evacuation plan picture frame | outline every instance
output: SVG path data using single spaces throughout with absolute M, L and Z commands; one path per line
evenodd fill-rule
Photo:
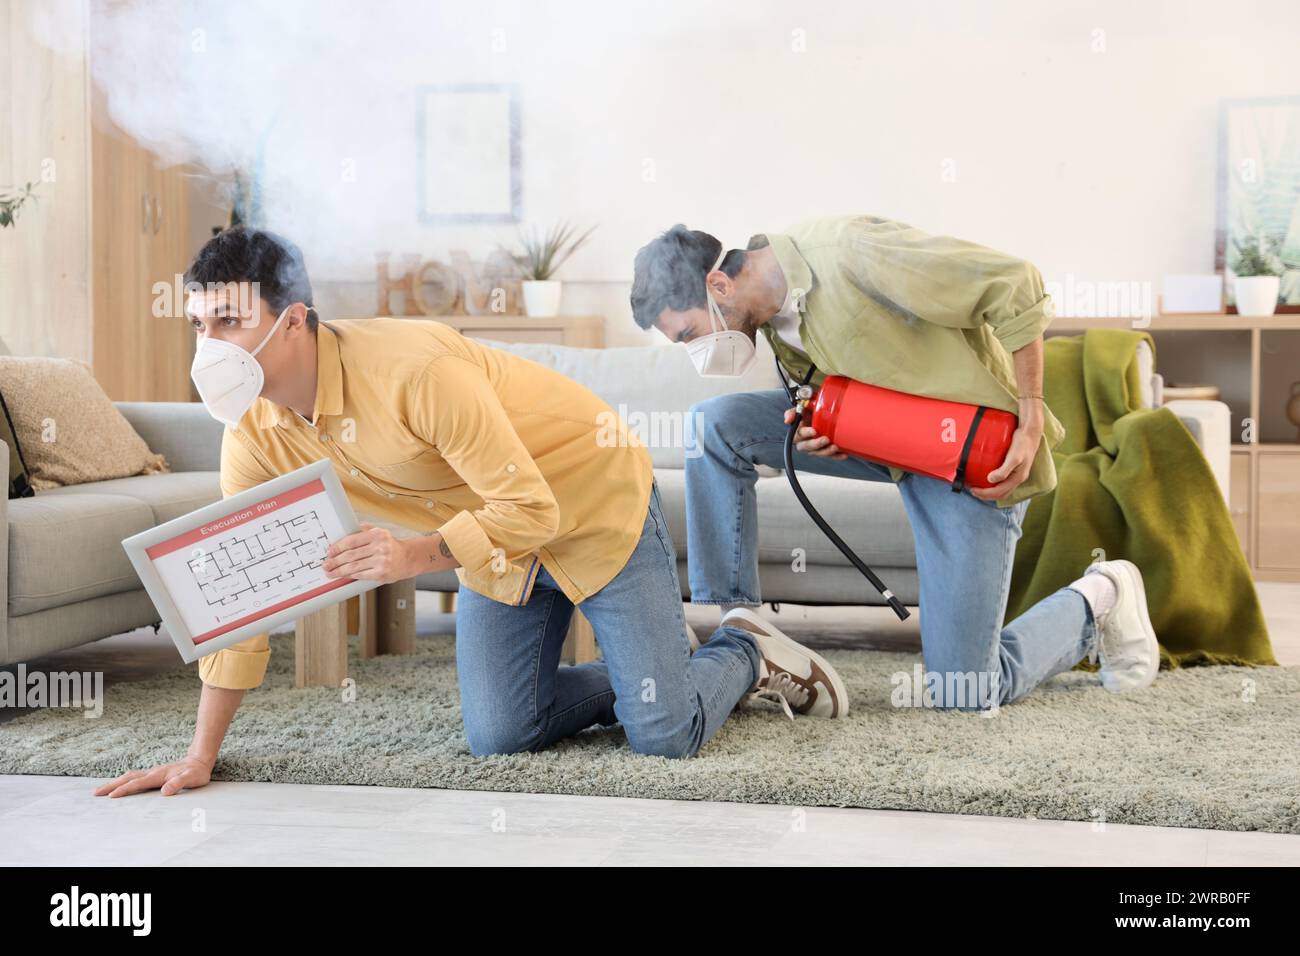
M 323 459 L 123 540 L 122 545 L 183 659 L 188 663 L 379 586 L 376 581 L 326 577 L 321 562 L 328 544 L 359 529 L 357 519 L 329 459 Z

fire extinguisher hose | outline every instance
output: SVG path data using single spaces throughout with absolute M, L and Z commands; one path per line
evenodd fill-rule
M 900 620 L 906 620 L 910 615 L 907 609 L 872 570 L 842 539 L 816 509 L 802 488 L 797 476 L 794 460 L 794 442 L 797 431 L 801 424 L 801 403 L 807 398 L 801 398 L 795 389 L 791 389 L 778 360 L 777 365 L 796 413 L 786 432 L 783 447 L 785 470 L 791 487 L 797 499 L 814 522 L 827 537 L 844 555 L 871 583 L 881 594 Z M 812 364 L 800 388 L 805 388 L 814 371 Z

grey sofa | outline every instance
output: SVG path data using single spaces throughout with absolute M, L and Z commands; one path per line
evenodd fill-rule
M 7 548 L 0 549 L 0 581 L 6 613 L 0 628 L 0 664 L 24 660 L 157 622 L 158 616 L 121 546 L 122 539 L 221 498 L 218 473 L 222 426 L 210 417 L 202 405 L 185 403 L 117 403 L 119 409 L 152 449 L 166 456 L 173 472 L 116 479 L 38 491 L 34 497 L 0 501 L 0 527 L 6 531 Z M 0 442 L 0 455 L 7 473 L 9 448 Z
M 118 403 L 118 408 L 153 450 L 164 454 L 173 472 L 90 483 L 38 492 L 34 497 L 0 502 L 0 525 L 8 546 L 0 549 L 0 593 L 6 613 L 0 623 L 0 664 L 21 661 L 157 622 L 157 615 L 120 546 L 124 538 L 221 498 L 218 474 L 222 427 L 197 403 Z M 642 434 L 649 446 L 680 563 L 683 590 L 687 589 L 683 466 L 686 455 L 696 452 L 683 441 L 686 414 L 694 402 L 726 391 L 777 387 L 769 353 L 762 353 L 756 367 L 740 382 L 700 379 L 681 348 L 644 347 L 595 350 L 532 344 L 499 346 L 555 368 L 601 395 Z M 799 604 L 879 604 L 879 597 L 806 517 L 780 472 L 768 471 L 758 480 L 760 573 L 765 600 Z M 893 484 L 852 481 L 809 475 L 802 482 L 819 509 L 905 603 L 916 604 L 918 590 L 912 537 L 899 494 Z M 1220 403 L 1182 403 L 1179 414 L 1202 443 L 1227 494 L 1228 412 Z M 454 573 L 419 576 L 418 589 L 455 592 Z M 792 569 L 792 551 L 797 547 L 805 550 L 808 573 Z M 1159 378 L 1152 373 L 1149 401 L 1158 400 Z M 7 447 L 0 442 L 0 466 L 7 468 Z
M 693 403 L 724 392 L 776 388 L 781 385 L 767 341 L 759 337 L 759 356 L 752 370 L 741 381 L 700 378 L 690 363 L 684 348 L 646 347 L 587 349 L 532 343 L 489 343 L 499 348 L 554 368 L 598 393 L 640 433 L 650 448 L 665 510 L 678 554 L 683 593 L 687 596 L 684 458 L 699 451 L 683 442 L 685 419 Z M 879 595 L 809 519 L 794 496 L 783 472 L 761 468 L 757 488 L 759 523 L 759 573 L 764 601 L 797 604 L 884 604 Z M 900 494 L 892 483 L 869 482 L 802 474 L 799 481 L 818 510 L 906 605 L 917 605 L 919 592 L 913 539 Z M 1227 500 L 1230 465 L 1230 409 L 1222 402 L 1182 401 L 1168 403 L 1200 444 Z M 1162 382 L 1145 342 L 1138 351 L 1141 402 L 1146 408 L 1161 403 Z M 795 570 L 794 548 L 804 549 L 801 570 Z

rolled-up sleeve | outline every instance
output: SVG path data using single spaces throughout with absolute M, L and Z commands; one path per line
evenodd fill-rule
M 433 359 L 411 387 L 409 413 L 412 430 L 430 443 L 482 502 L 481 508 L 460 511 L 437 529 L 456 560 L 467 572 L 504 574 L 517 569 L 518 560 L 551 541 L 559 528 L 559 507 L 553 492 L 519 436 L 485 371 L 468 359 L 449 354 Z
M 873 222 L 859 230 L 845 250 L 842 263 L 857 285 L 870 296 L 927 321 L 955 328 L 974 328 L 987 323 L 1002 346 L 1013 353 L 1041 336 L 1053 317 L 1052 303 L 1038 269 L 1032 263 L 977 244 L 946 236 L 932 235 L 898 222 Z
M 249 689 L 259 686 L 264 680 L 270 657 L 269 638 L 268 633 L 259 633 L 239 643 L 199 658 L 199 674 L 202 682 L 210 686 L 229 689 Z M 220 483 L 223 497 L 228 497 L 275 477 L 232 429 L 227 428 L 223 436 L 220 467 Z
M 199 670 L 201 681 L 208 686 L 230 689 L 251 689 L 260 685 L 264 680 L 270 657 L 268 633 L 261 633 L 209 655 L 199 658 Z

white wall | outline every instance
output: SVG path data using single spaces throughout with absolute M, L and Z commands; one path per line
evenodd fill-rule
M 600 222 L 597 240 L 567 265 L 565 311 L 606 314 L 611 343 L 655 340 L 632 325 L 626 301 L 633 253 L 642 243 L 677 220 L 712 232 L 730 246 L 811 215 L 850 213 L 885 215 L 1010 251 L 1035 261 L 1049 279 L 1158 282 L 1162 273 L 1213 272 L 1217 100 L 1224 98 L 1300 93 L 1300 5 L 1291 0 L 1152 2 L 1093 0 L 1044 4 L 1018 0 L 918 3 L 674 0 L 662 3 L 495 4 L 463 16 L 450 51 L 396 71 L 395 86 L 434 82 L 517 81 L 523 88 L 525 207 L 528 223 Z M 436 228 L 417 224 L 392 228 L 389 248 L 440 259 L 452 247 L 482 254 L 513 235 L 510 227 Z M 317 276 L 319 302 L 325 315 L 373 315 L 372 259 L 358 256 L 357 268 Z M 386 146 L 398 158 L 414 153 L 414 132 L 397 128 Z M 196 236 L 219 219 L 195 214 Z M 398 169 L 393 188 L 410 187 Z

